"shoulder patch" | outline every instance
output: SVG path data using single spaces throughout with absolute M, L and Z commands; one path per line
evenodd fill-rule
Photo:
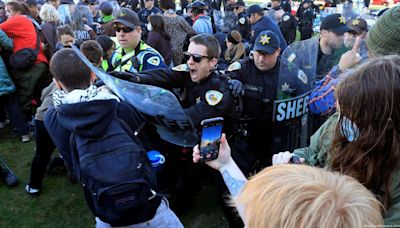
M 239 19 L 239 23 L 243 25 L 244 23 L 245 25 L 246 19 L 243 17 L 242 17 Z
M 207 102 L 210 106 L 214 106 L 218 104 L 222 99 L 223 98 L 223 94 L 221 92 L 214 90 L 209 90 L 208 92 L 207 90 L 205 97 Z
M 290 17 L 289 15 L 285 15 L 283 18 L 283 21 L 287 21 L 291 18 Z
M 233 71 L 241 69 L 241 65 L 240 62 L 237 61 L 235 62 L 231 64 L 230 64 L 227 70 L 228 71 Z
M 188 65 L 186 64 L 181 64 L 179 65 L 178 65 L 172 68 L 173 71 L 184 72 L 188 72 L 189 70 Z
M 160 58 L 157 56 L 153 56 L 147 59 L 147 61 L 148 63 L 155 66 L 159 66 L 161 61 L 160 62 Z

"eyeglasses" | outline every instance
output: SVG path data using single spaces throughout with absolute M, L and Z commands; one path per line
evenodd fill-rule
M 204 56 L 197 54 L 191 54 L 187 52 L 184 52 L 184 58 L 185 62 L 189 61 L 189 60 L 192 56 L 193 61 L 197 63 L 200 63 L 201 62 L 203 58 L 211 59 L 215 57 L 205 56 Z
M 114 27 L 115 31 L 117 32 L 121 32 L 121 30 L 125 33 L 129 33 L 133 31 L 135 28 L 125 27 Z

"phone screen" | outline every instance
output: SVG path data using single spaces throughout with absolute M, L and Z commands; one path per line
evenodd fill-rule
M 208 123 L 203 126 L 201 136 L 200 151 L 202 158 L 203 161 L 207 161 L 216 159 L 218 156 L 220 141 L 222 133 L 222 126 L 223 128 L 222 122 L 210 122 L 212 123 Z

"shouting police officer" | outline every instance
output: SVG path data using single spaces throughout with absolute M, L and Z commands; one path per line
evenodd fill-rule
M 228 75 L 233 79 L 239 80 L 243 83 L 244 89 L 242 119 L 242 126 L 245 126 L 246 137 L 250 153 L 240 159 L 236 159 L 240 167 L 243 163 L 244 159 L 251 159 L 252 155 L 258 161 L 261 166 L 255 168 L 261 168 L 271 164 L 271 155 L 270 150 L 272 139 L 272 120 L 273 102 L 276 96 L 278 79 L 279 79 L 280 53 L 280 39 L 273 31 L 267 30 L 261 32 L 256 38 L 254 47 L 252 51 L 253 58 L 247 58 L 240 63 L 236 62 L 230 65 L 228 69 Z M 253 170 L 245 170 L 253 167 L 242 167 L 241 168 L 245 173 Z M 247 160 L 246 165 L 254 166 L 254 162 Z
M 127 8 L 123 8 L 117 12 L 117 16 L 114 22 L 114 27 L 119 45 L 111 57 L 111 68 L 115 71 L 125 71 L 133 73 L 139 72 L 143 70 L 154 69 L 163 67 L 167 67 L 161 55 L 153 48 L 141 41 L 141 35 L 142 31 L 138 15 L 133 11 Z

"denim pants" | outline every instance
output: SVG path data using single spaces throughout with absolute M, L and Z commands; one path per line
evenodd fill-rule
M 40 189 L 43 181 L 44 176 L 52 154 L 55 148 L 55 146 L 44 125 L 44 122 L 39 120 L 35 120 L 35 130 L 36 148 L 34 157 L 32 163 L 31 167 L 30 180 L 29 184 L 31 188 Z
M 169 207 L 168 201 L 164 198 L 161 202 L 153 219 L 150 220 L 142 223 L 130 225 L 128 226 L 123 226 L 123 228 L 160 228 L 158 227 L 167 228 L 183 228 L 183 225 L 175 214 Z M 111 228 L 111 226 L 107 223 L 103 222 L 97 217 L 95 218 L 96 222 L 96 228 Z
M 15 129 L 15 131 L 18 136 L 27 135 L 28 133 L 28 129 L 25 123 L 25 118 L 19 103 L 18 98 L 14 92 L 13 94 L 11 94 L 5 95 L 0 97 L 0 104 L 3 104 L 8 114 L 8 116 L 12 125 Z

